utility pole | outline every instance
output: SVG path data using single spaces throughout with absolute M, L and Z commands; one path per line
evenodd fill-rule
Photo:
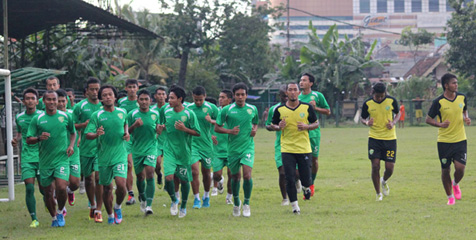
M 290 6 L 289 4 L 290 0 L 287 0 L 287 32 L 286 36 L 287 42 L 287 48 L 290 49 Z

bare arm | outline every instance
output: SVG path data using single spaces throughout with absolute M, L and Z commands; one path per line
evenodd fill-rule
M 447 120 L 441 123 L 437 121 L 429 116 L 427 116 L 425 122 L 430 125 L 433 126 L 437 127 L 446 128 L 449 126 L 450 122 Z

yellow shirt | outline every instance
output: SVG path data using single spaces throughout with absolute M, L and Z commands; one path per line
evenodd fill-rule
M 364 119 L 373 118 L 373 124 L 370 128 L 368 137 L 381 140 L 392 140 L 396 139 L 396 135 L 395 126 L 389 130 L 386 125 L 387 125 L 388 121 L 394 121 L 394 114 L 399 114 L 399 108 L 396 99 L 390 96 L 386 96 L 381 102 L 376 102 L 373 98 L 367 99 L 363 104 L 361 116 Z
M 309 130 L 299 131 L 297 126 L 298 122 L 303 122 L 301 123 L 308 124 L 313 123 L 317 121 L 317 117 L 311 105 L 307 103 L 301 102 L 296 108 L 292 109 L 285 105 L 281 105 L 276 108 L 274 112 L 273 117 L 272 124 L 279 125 L 280 120 L 285 119 L 286 125 L 281 131 L 281 152 L 286 153 L 297 153 L 299 154 L 310 153 L 312 152 L 310 144 L 309 134 Z
M 437 141 L 447 143 L 454 143 L 466 140 L 466 136 L 465 131 L 463 117 L 463 112 L 467 110 L 466 96 L 460 93 L 458 93 L 453 101 L 447 99 L 442 95 L 434 100 L 432 104 L 428 113 L 428 116 L 432 118 L 438 117 L 436 121 L 443 122 L 447 120 L 450 122 L 448 128 L 438 128 L 438 137 Z

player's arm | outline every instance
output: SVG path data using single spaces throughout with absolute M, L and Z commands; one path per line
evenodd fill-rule
M 75 130 L 73 133 L 70 133 L 69 140 L 70 141 L 69 145 L 67 149 L 67 153 L 68 157 L 72 156 L 74 153 L 74 145 L 76 138 L 76 134 L 77 134 Z
M 441 107 L 438 100 L 434 100 L 432 104 L 429 111 L 428 110 L 428 114 L 425 120 L 426 123 L 432 126 L 444 128 L 446 128 L 449 126 L 450 122 L 447 120 L 446 120 L 443 122 L 439 122 L 434 118 L 438 115 L 440 107 Z
M 186 127 L 182 121 L 176 121 L 174 125 L 176 129 L 184 132 L 193 136 L 200 136 L 200 133 L 197 131 L 193 129 Z
M 97 116 L 93 114 L 91 117 L 91 123 L 87 125 L 85 132 L 86 134 L 86 139 L 91 140 L 93 140 L 99 137 L 100 136 L 105 134 L 103 126 L 97 126 Z
M 134 130 L 135 129 L 143 125 L 143 122 L 141 118 L 140 118 L 136 120 L 132 125 L 128 126 L 128 133 L 132 133 Z M 132 121 L 132 117 L 128 119 L 130 120 L 129 121 L 133 122 Z
M 464 111 L 463 112 L 463 119 L 465 123 L 469 126 L 471 123 L 471 119 L 469 117 L 468 111 L 466 110 Z
M 400 118 L 401 114 L 402 113 L 398 110 L 400 109 L 396 100 L 394 99 L 392 104 L 393 106 L 393 111 L 395 114 L 393 120 L 388 120 L 387 129 L 389 129 L 389 130 L 393 128 L 393 125 L 394 127 Z
M 314 110 L 320 113 L 320 114 L 329 115 L 331 114 L 330 108 L 323 94 L 321 93 L 319 93 L 319 106 L 315 105 L 314 106 Z
M 79 121 L 81 113 L 81 109 L 79 105 L 78 105 L 74 107 L 73 112 L 73 119 L 75 123 L 74 125 L 75 125 L 76 130 L 80 130 L 86 128 L 89 122 L 89 119 L 82 123 L 78 123 L 81 121 Z
M 255 136 L 258 129 L 258 125 L 257 124 L 253 124 L 252 126 L 252 130 L 251 131 L 250 136 L 253 137 Z
M 373 124 L 373 118 L 369 118 L 370 116 L 369 112 L 368 111 L 368 106 L 365 101 L 362 107 L 362 112 L 360 118 L 361 123 L 367 126 L 372 126 Z
M 271 114 L 268 114 L 268 118 L 266 126 L 266 129 L 269 131 L 279 131 L 283 128 L 284 128 L 286 124 L 284 118 L 283 120 L 279 119 L 281 118 L 279 110 L 279 108 L 275 108 L 273 112 L 271 118 L 269 115 Z M 284 123 L 281 123 L 282 122 Z
M 306 124 L 302 122 L 298 122 L 297 126 L 298 128 L 298 130 L 303 131 L 307 130 L 308 131 L 316 129 L 319 127 L 319 121 L 318 121 L 316 113 L 310 108 L 308 108 L 308 120 L 309 124 Z
M 11 142 L 11 143 L 13 147 L 17 147 L 19 141 L 21 141 L 22 135 L 20 132 L 17 132 L 17 134 L 16 138 L 13 138 Z

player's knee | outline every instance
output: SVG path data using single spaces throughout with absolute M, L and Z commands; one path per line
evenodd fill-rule
M 375 172 L 379 172 L 380 170 L 380 165 L 378 164 L 372 164 L 372 171 Z
M 221 181 L 222 175 L 215 172 L 213 176 L 213 180 L 217 182 Z
M 165 181 L 171 182 L 174 181 L 174 176 L 173 175 L 169 175 L 165 177 Z

